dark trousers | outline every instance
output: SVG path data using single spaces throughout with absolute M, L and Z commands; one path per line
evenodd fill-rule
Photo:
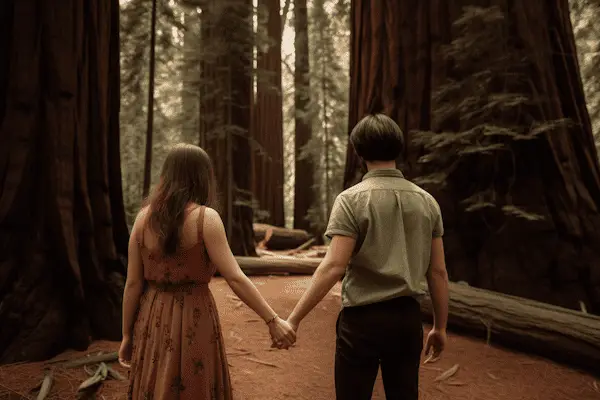
M 387 301 L 363 306 L 345 307 L 339 314 L 336 326 L 335 384 L 337 400 L 371 400 L 373 387 L 380 365 L 382 372 L 382 377 L 387 400 L 417 400 L 420 357 L 423 346 L 423 330 L 419 303 L 413 297 L 401 297 Z

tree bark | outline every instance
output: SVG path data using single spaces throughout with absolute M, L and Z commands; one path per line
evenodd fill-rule
M 262 150 L 253 152 L 253 177 L 252 188 L 261 209 L 266 211 L 270 214 L 265 221 L 278 226 L 285 226 L 284 211 L 283 176 L 283 128 L 281 55 L 282 27 L 279 0 L 258 0 L 259 10 L 265 10 L 268 14 L 266 33 L 271 42 L 268 46 L 261 43 L 257 43 L 257 67 L 256 100 L 253 111 L 253 138 Z M 259 29 L 264 29 L 259 22 Z
M 206 148 L 214 163 L 221 203 L 220 207 L 232 252 L 237 255 L 256 255 L 253 228 L 253 213 L 251 199 L 251 184 L 248 169 L 250 162 L 249 130 L 250 126 L 250 108 L 252 92 L 251 70 L 252 52 L 251 0 L 210 0 L 206 2 L 202 11 L 201 36 L 203 51 L 201 71 L 201 108 L 200 135 L 206 143 Z
M 305 230 L 283 228 L 265 224 L 254 223 L 253 228 L 256 241 L 260 242 L 264 240 L 268 233 L 269 237 L 266 243 L 267 248 L 274 250 L 288 250 L 297 248 L 312 238 Z
M 311 139 L 312 135 L 312 126 L 307 117 L 310 104 L 310 75 L 308 25 L 307 0 L 294 0 L 295 54 L 294 82 L 295 126 L 295 170 L 294 193 L 294 228 L 311 231 L 310 222 L 307 218 L 308 212 L 314 201 L 314 167 L 311 157 L 302 157 L 302 150 Z
M 580 78 L 567 0 L 548 2 L 508 2 L 501 0 L 491 0 L 483 3 L 499 6 L 510 23 L 509 40 L 530 56 L 528 89 L 530 97 L 544 100 L 532 106 L 530 111 L 541 122 L 568 118 L 576 124 L 572 132 L 564 128 L 542 135 L 538 139 L 516 149 L 515 182 L 510 191 L 514 202 L 545 217 L 545 222 L 524 222 L 518 219 L 502 219 L 502 229 L 493 228 L 478 214 L 466 213 L 461 203 L 460 189 L 477 183 L 477 165 L 472 165 L 444 192 L 431 188 L 441 205 L 446 227 L 445 238 L 448 270 L 453 281 L 463 280 L 474 286 L 578 309 L 582 300 L 591 313 L 600 313 L 600 214 L 600 173 Z M 398 164 L 409 178 L 419 175 L 418 159 L 423 150 L 411 144 L 411 130 L 448 130 L 453 128 L 432 126 L 432 92 L 450 77 L 451 65 L 443 59 L 439 48 L 453 39 L 452 22 L 462 15 L 462 6 L 481 5 L 480 1 L 467 1 L 398 2 L 391 0 L 357 0 L 352 3 L 351 76 L 349 130 L 367 113 L 384 112 L 395 120 L 405 133 L 407 148 Z M 364 171 L 349 144 L 344 187 L 357 183 Z M 505 175 L 512 171 L 499 171 Z
M 0 363 L 48 359 L 69 347 L 84 351 L 92 339 L 120 340 L 121 334 L 121 304 L 128 236 L 123 205 L 119 153 L 119 3 L 115 0 L 88 4 L 72 1 L 53 7 L 43 2 L 26 0 L 15 2 L 3 2 L 0 11 L 4 33 L 0 42 L 0 100 L 0 233 Z

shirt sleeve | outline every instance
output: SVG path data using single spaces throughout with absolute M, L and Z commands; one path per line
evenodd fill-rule
M 345 197 L 339 195 L 334 202 L 325 235 L 326 236 L 331 239 L 334 235 L 347 236 L 357 239 L 359 235 L 359 228 L 349 203 Z
M 435 199 L 431 198 L 431 202 L 433 207 L 433 224 L 432 237 L 437 238 L 444 236 L 444 229 L 443 220 L 440 207 Z

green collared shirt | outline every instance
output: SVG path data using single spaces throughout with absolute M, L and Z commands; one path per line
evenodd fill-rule
M 342 284 L 342 306 L 346 307 L 370 304 L 387 300 L 401 296 L 419 296 L 423 294 L 420 285 L 429 269 L 432 238 L 443 236 L 443 224 L 440 208 L 437 202 L 429 193 L 405 179 L 401 171 L 394 169 L 377 169 L 367 173 L 360 183 L 342 192 L 335 200 L 325 235 L 330 238 L 336 235 L 349 236 L 357 240 L 355 250 Z

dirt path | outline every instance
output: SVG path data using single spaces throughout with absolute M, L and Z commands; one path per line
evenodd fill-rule
M 268 332 L 263 322 L 249 309 L 238 301 L 223 280 L 216 278 L 211 287 L 219 307 L 229 358 L 230 367 L 237 400 L 272 400 L 295 399 L 326 400 L 335 398 L 333 387 L 334 326 L 339 308 L 339 286 L 308 316 L 301 326 L 296 347 L 288 351 L 271 350 Z M 439 399 L 482 400 L 600 400 L 600 384 L 591 377 L 547 361 L 487 346 L 479 341 L 452 335 L 445 357 L 437 363 L 425 366 L 421 372 L 421 400 Z M 282 316 L 286 316 L 298 300 L 311 277 L 261 277 L 252 279 L 265 297 Z M 13 392 L 13 400 L 18 398 L 14 392 L 25 394 L 43 378 L 42 364 L 25 364 L 0 368 L 0 400 L 8 399 L 9 387 Z M 73 399 L 76 388 L 87 376 L 82 369 L 68 371 L 56 371 L 57 377 L 50 399 Z M 125 399 L 126 382 L 107 381 L 102 388 L 97 399 Z M 97 342 L 86 353 L 117 350 L 119 343 Z M 457 364 L 459 368 L 454 376 L 442 382 L 434 382 L 435 377 Z M 385 400 L 382 384 L 378 378 L 373 399 Z M 81 356 L 70 351 L 59 358 Z

